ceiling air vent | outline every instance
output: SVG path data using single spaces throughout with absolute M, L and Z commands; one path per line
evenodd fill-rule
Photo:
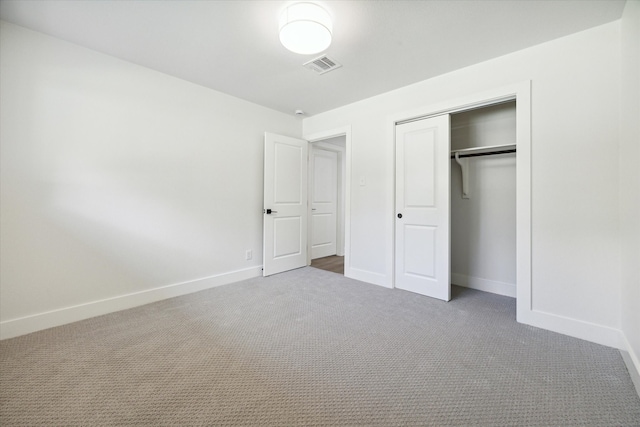
M 343 66 L 336 61 L 324 55 L 303 64 L 304 67 L 312 70 L 319 74 L 323 74 Z

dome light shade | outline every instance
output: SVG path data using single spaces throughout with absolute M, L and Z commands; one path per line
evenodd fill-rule
M 321 7 L 312 3 L 297 3 L 289 6 L 283 11 L 280 17 L 280 41 L 290 51 L 301 54 L 316 54 L 327 48 L 331 44 L 332 34 L 332 25 L 329 13 Z

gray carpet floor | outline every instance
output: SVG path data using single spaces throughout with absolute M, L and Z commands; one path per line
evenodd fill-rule
M 91 319 L 0 342 L 0 425 L 127 425 L 308 426 L 333 425 L 368 426 L 640 426 L 640 401 L 618 350 L 515 323 L 515 301 L 511 298 L 455 287 L 453 301 L 446 303 L 406 292 L 369 285 L 318 269 L 304 268 L 266 278 L 258 278 Z

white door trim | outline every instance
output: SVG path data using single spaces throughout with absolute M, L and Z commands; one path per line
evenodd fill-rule
M 469 110 L 510 100 L 516 99 L 516 142 L 517 146 L 516 167 L 516 219 L 517 223 L 516 228 L 517 271 L 516 284 L 517 306 L 517 318 L 519 322 L 531 324 L 533 315 L 531 291 L 531 169 L 531 81 L 526 81 L 450 100 L 395 114 L 388 117 L 387 133 L 389 144 L 389 157 L 395 159 L 395 128 L 398 123 L 444 114 Z M 388 270 L 392 272 L 391 278 L 395 277 L 394 266 L 395 255 L 394 250 L 395 232 L 388 237 L 387 248 Z M 387 206 L 394 206 L 395 191 L 392 191 Z M 390 222 L 395 225 L 394 211 L 390 210 L 389 214 Z
M 350 124 L 342 127 L 327 130 L 303 135 L 303 138 L 311 143 L 339 136 L 345 136 L 345 148 L 344 155 L 342 160 L 344 164 L 344 179 L 343 183 L 344 193 L 344 257 L 344 276 L 354 278 L 351 266 L 351 256 L 350 252 L 351 244 L 351 229 L 350 222 L 351 202 L 351 138 L 352 132 Z

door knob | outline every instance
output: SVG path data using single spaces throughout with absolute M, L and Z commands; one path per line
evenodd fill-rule
M 266 214 L 269 214 L 276 213 L 278 212 L 271 209 L 266 209 Z
M 402 214 L 400 213 L 398 213 L 397 216 L 398 218 L 402 218 Z

